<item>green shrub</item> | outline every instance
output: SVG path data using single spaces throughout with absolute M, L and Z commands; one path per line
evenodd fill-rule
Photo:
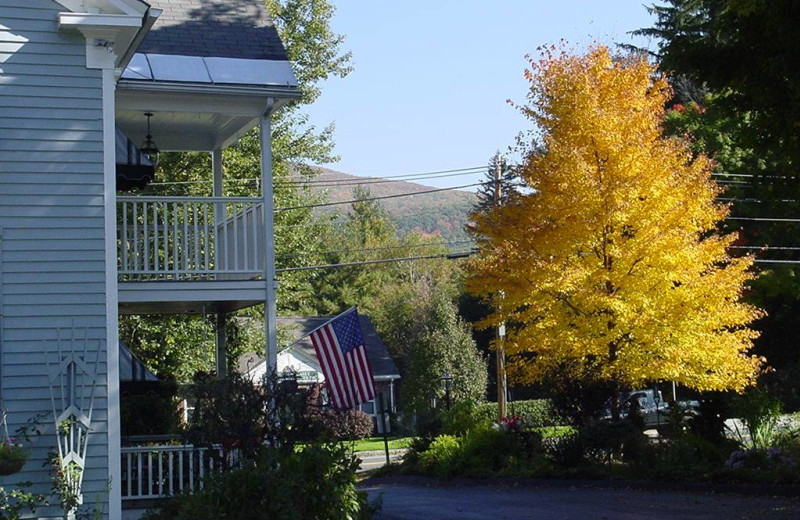
M 449 435 L 440 435 L 431 441 L 426 450 L 418 452 L 417 458 L 418 462 L 418 466 L 423 472 L 443 476 L 452 474 L 453 469 L 456 467 L 460 449 L 459 438 Z
M 488 427 L 470 429 L 462 438 L 449 435 L 441 435 L 430 441 L 426 447 L 421 440 L 417 446 L 418 452 L 414 458 L 409 460 L 420 472 L 442 476 L 468 476 L 479 477 L 486 476 L 510 469 L 523 467 L 541 453 L 541 437 L 533 432 L 510 432 Z
M 455 467 L 457 474 L 467 476 L 484 476 L 510 469 L 524 467 L 530 463 L 537 455 L 541 454 L 542 447 L 541 438 L 536 432 L 511 432 L 490 428 L 472 430 L 462 439 L 460 457 Z
M 45 496 L 31 493 L 25 489 L 33 485 L 29 482 L 14 484 L 14 488 L 7 492 L 4 487 L 0 486 L 0 520 L 18 520 L 24 515 L 23 510 L 30 511 L 31 515 L 35 513 L 37 508 L 46 504 Z
M 763 389 L 753 388 L 734 399 L 733 408 L 734 415 L 741 418 L 749 435 L 749 441 L 745 442 L 741 432 L 737 432 L 740 437 L 739 441 L 757 451 L 764 451 L 776 444 L 780 435 L 778 421 L 781 411 L 781 402 L 767 394 Z
M 721 469 L 730 451 L 736 444 L 730 441 L 722 441 L 717 445 L 702 437 L 691 433 L 686 433 L 664 442 L 646 446 L 646 454 L 638 460 L 635 466 L 636 472 L 640 475 L 653 478 L 677 481 L 697 479 Z
M 559 437 L 547 439 L 544 444 L 546 457 L 559 466 L 570 468 L 579 466 L 586 463 L 608 464 L 613 461 L 619 461 L 632 462 L 642 458 L 647 444 L 647 438 L 643 435 L 641 430 L 634 422 L 624 421 L 615 422 L 597 421 L 586 425 L 574 432 Z
M 203 488 L 191 494 L 174 497 L 159 510 L 148 513 L 147 520 L 215 520 L 219 519 L 260 520 L 267 518 L 274 520 L 361 520 L 371 518 L 373 510 L 367 503 L 365 494 L 357 492 L 355 486 L 355 471 L 359 463 L 343 446 L 336 444 L 312 444 L 288 455 L 273 449 L 263 448 L 257 461 L 244 461 L 243 467 L 212 475 L 205 480 Z
M 559 426 L 565 423 L 564 419 L 557 413 L 549 399 L 535 399 L 533 400 L 515 401 L 508 404 L 507 409 L 508 415 L 514 415 L 522 417 L 525 422 L 525 426 L 531 428 L 535 428 L 551 426 Z M 485 403 L 477 406 L 481 415 L 491 422 L 497 422 L 497 403 Z
M 445 412 L 442 416 L 442 433 L 450 435 L 463 435 L 472 430 L 478 428 L 485 428 L 489 426 L 491 422 L 483 411 L 482 405 L 475 404 L 473 401 L 466 400 L 456 403 L 450 410 Z

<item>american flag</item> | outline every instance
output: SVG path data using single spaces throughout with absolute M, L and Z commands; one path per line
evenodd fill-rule
M 360 404 L 372 400 L 375 396 L 374 380 L 364 343 L 357 311 L 354 307 L 337 316 L 310 334 L 326 383 L 334 408 L 341 410 L 355 408 Z

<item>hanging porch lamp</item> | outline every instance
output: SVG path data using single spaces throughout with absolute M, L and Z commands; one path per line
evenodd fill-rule
M 159 159 L 160 152 L 152 138 L 150 127 L 150 119 L 154 114 L 150 112 L 144 113 L 147 118 L 147 132 L 146 139 L 139 148 L 140 152 L 147 157 L 152 164 L 154 168 L 157 167 Z

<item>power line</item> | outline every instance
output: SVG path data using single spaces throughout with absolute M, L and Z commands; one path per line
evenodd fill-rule
M 485 172 L 485 167 L 460 170 L 448 171 L 440 173 L 410 174 L 382 177 L 371 176 L 341 179 L 324 179 L 324 178 L 304 180 L 300 179 L 282 179 L 276 180 L 276 184 L 286 185 L 290 184 L 324 186 L 342 186 L 364 184 L 374 184 L 398 182 L 412 182 L 421 180 L 470 175 L 481 173 Z
M 337 205 L 348 204 L 378 200 L 406 197 L 424 194 L 455 190 L 483 185 L 493 182 L 493 181 L 482 182 L 445 188 L 426 190 L 410 193 L 398 194 L 375 197 L 334 202 L 317 204 L 295 206 L 275 208 L 275 212 L 300 209 L 309 209 L 321 207 L 327 207 Z
M 800 251 L 800 247 L 796 246 L 774 246 L 764 245 L 762 246 L 729 246 L 730 249 L 754 250 L 775 251 Z
M 403 177 L 447 174 L 461 172 L 468 172 L 472 170 L 485 170 L 486 166 L 482 165 L 483 166 L 477 166 L 465 168 L 461 168 L 441 170 L 422 172 L 411 173 L 391 175 L 373 175 L 365 178 L 373 178 L 390 179 Z M 319 175 L 325 175 L 324 172 Z
M 470 173 L 460 173 L 411 178 L 397 179 L 390 179 L 368 178 L 364 180 L 359 179 L 327 180 L 299 182 L 289 181 L 277 181 L 274 186 L 298 186 L 318 188 L 334 187 L 367 186 L 382 184 L 403 182 L 416 183 L 419 181 L 432 180 L 453 177 L 458 177 L 480 173 L 482 171 L 475 171 Z
M 800 218 L 792 218 L 752 217 L 726 217 L 725 220 L 743 221 L 766 222 L 773 222 L 796 223 L 800 223 Z
M 276 272 L 289 272 L 309 270 L 324 269 L 346 267 L 366 265 L 418 260 L 443 258 L 452 259 L 466 258 L 475 252 L 474 250 L 461 252 L 447 253 L 410 257 L 374 260 L 322 265 L 306 266 L 283 268 L 276 269 Z
M 292 180 L 276 179 L 274 185 L 321 185 L 332 185 L 330 186 L 361 184 L 374 184 L 388 182 L 398 182 L 405 179 L 410 181 L 432 179 L 481 173 L 485 170 L 485 166 L 476 167 L 402 174 L 387 176 L 371 176 L 362 178 L 344 179 L 311 179 L 305 180 L 298 178 Z M 213 180 L 191 180 L 187 181 L 176 181 L 154 182 L 149 185 L 151 186 L 184 185 L 207 184 L 213 184 Z M 231 179 L 223 179 L 223 183 L 258 183 L 261 179 L 257 178 Z M 321 176 L 326 174 L 321 172 Z
M 341 225 L 354 222 L 349 219 L 341 219 L 339 220 L 334 220 L 314 223 L 292 224 L 287 224 L 283 225 L 279 224 L 275 224 L 275 227 L 286 228 L 311 227 L 324 226 L 331 224 L 336 225 Z M 389 215 L 391 222 L 401 222 L 407 219 L 427 215 L 441 215 L 441 210 L 436 208 L 424 211 L 399 215 Z
M 800 264 L 800 260 L 779 260 L 759 259 L 754 259 L 753 262 L 756 263 L 762 263 L 766 264 L 770 263 L 777 264 Z
M 439 247 L 447 247 L 455 245 L 472 244 L 475 242 L 471 240 L 463 240 L 459 241 L 441 242 L 423 244 L 402 245 L 377 247 L 371 248 L 349 249 L 343 249 L 331 250 L 319 253 L 317 254 L 325 254 L 345 252 L 367 252 L 400 249 L 413 249 Z

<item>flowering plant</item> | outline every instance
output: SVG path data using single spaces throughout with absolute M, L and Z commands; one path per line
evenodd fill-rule
M 522 417 L 515 415 L 511 415 L 502 418 L 500 426 L 505 431 L 521 432 L 524 424 L 524 420 Z
M 80 492 L 81 468 L 77 463 L 71 461 L 67 462 L 62 459 L 58 454 L 53 453 L 51 456 L 51 464 L 54 475 L 52 479 L 51 490 L 52 494 L 58 496 L 59 504 L 64 512 L 68 514 L 74 512 L 83 503 L 82 496 Z
M 3 439 L 0 443 L 0 475 L 5 476 L 17 473 L 22 469 L 28 457 L 28 451 L 23 447 L 23 442 L 29 443 L 34 435 L 39 435 L 40 433 L 38 426 L 41 415 L 30 418 L 26 423 L 15 430 L 14 437 L 9 435 L 7 420 L 5 410 L 2 413 L 2 435 Z
M 24 449 L 22 445 L 14 442 L 14 438 L 8 437 L 0 443 L 0 475 L 4 476 L 18 473 L 24 465 L 28 457 L 28 452 Z

